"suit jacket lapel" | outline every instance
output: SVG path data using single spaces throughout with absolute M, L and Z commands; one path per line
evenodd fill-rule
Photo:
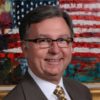
M 25 80 L 22 84 L 23 91 L 25 96 L 26 100 L 47 100 L 47 99 L 44 94 L 43 94 L 41 90 L 35 82 L 28 73 L 25 77 Z
M 77 96 L 76 92 L 71 84 L 67 78 L 65 82 L 65 78 L 64 80 L 64 85 L 71 99 L 72 100 L 77 100 L 76 96 L 77 98 L 76 94 Z

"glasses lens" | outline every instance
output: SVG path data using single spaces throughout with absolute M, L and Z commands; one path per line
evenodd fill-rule
M 66 47 L 67 43 L 65 39 L 61 38 L 57 39 L 58 46 L 61 47 Z
M 51 43 L 51 39 L 45 38 L 41 38 L 40 40 L 39 38 L 37 42 L 41 48 L 48 48 L 50 43 Z
M 66 39 L 62 38 L 60 39 L 58 39 L 57 42 L 59 47 L 65 48 L 69 46 L 71 44 L 72 40 L 71 38 Z

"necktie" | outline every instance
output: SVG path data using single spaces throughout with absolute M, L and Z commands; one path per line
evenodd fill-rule
M 60 100 L 67 100 L 65 96 L 65 94 L 63 88 L 59 86 L 57 86 L 54 92 L 54 93 L 58 98 Z

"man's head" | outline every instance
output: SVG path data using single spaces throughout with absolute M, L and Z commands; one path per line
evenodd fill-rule
M 21 23 L 19 30 L 21 40 L 23 40 L 25 38 L 26 34 L 27 27 L 28 28 L 29 28 L 31 24 L 36 23 L 38 23 L 42 21 L 43 20 L 54 17 L 60 17 L 65 18 L 63 19 L 67 22 L 66 23 L 69 27 L 71 31 L 71 35 L 73 38 L 74 34 L 73 32 L 72 19 L 71 21 L 70 17 L 66 11 L 62 11 L 61 8 L 60 10 L 58 6 L 54 6 L 54 7 L 49 5 L 47 6 L 41 6 L 37 8 L 36 7 L 33 11 L 29 11 L 31 12 L 26 15 L 25 16 L 22 20 Z
M 22 49 L 28 61 L 29 66 L 33 72 L 35 74 L 39 77 L 52 82 L 55 83 L 57 83 L 60 79 L 64 71 L 70 62 L 72 55 L 72 53 L 73 29 L 72 25 L 71 20 L 68 14 L 62 11 L 60 8 L 51 6 L 46 6 L 42 7 L 42 6 L 35 9 L 25 16 L 23 20 L 22 19 L 22 23 L 20 26 L 20 36 L 22 41 Z

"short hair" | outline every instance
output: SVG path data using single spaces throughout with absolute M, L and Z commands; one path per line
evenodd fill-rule
M 46 19 L 56 17 L 60 17 L 64 18 L 64 19 L 69 27 L 71 32 L 71 34 L 72 38 L 74 34 L 73 30 L 73 26 L 72 21 L 70 17 L 67 12 L 66 12 L 57 6 L 53 6 L 49 5 L 47 6 L 41 6 L 39 7 L 34 9 L 27 14 L 26 14 L 22 20 L 19 28 L 20 38 L 21 40 L 25 40 L 24 39 L 26 35 L 26 29 L 30 27 L 31 24 L 38 23 Z

